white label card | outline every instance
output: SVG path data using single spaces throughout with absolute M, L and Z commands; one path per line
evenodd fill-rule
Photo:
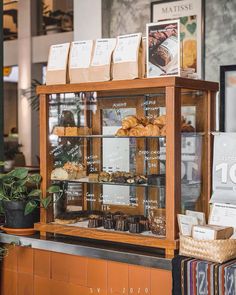
M 209 220 L 209 224 L 214 225 L 225 226 L 229 226 L 234 228 L 235 230 L 236 228 L 236 205 L 214 203 L 212 206 L 212 208 Z
M 114 53 L 113 57 L 114 63 L 131 62 L 136 62 L 138 58 L 138 52 L 141 40 L 142 33 L 137 33 L 137 34 L 133 34 L 121 36 L 120 35 L 117 39 L 117 44 Z
M 50 48 L 49 58 L 48 63 L 47 70 L 51 71 L 56 70 L 65 70 L 67 66 L 68 55 L 70 46 L 70 43 L 66 43 L 62 44 L 52 45 Z
M 92 52 L 93 42 L 92 40 L 88 40 L 86 41 L 80 41 L 72 42 L 71 46 L 70 55 L 70 67 L 71 69 L 82 68 L 89 68 L 90 65 Z
M 178 221 L 180 233 L 181 234 L 184 236 L 191 236 L 192 234 L 192 228 L 194 225 L 198 225 L 198 219 L 196 217 L 190 216 L 179 214 L 178 215 Z
M 204 225 L 206 224 L 205 213 L 201 212 L 194 211 L 188 210 L 186 210 L 186 215 L 188 216 L 192 216 L 197 218 L 198 220 L 199 225 Z
M 93 58 L 91 66 L 102 66 L 109 65 L 111 60 L 111 55 L 115 47 L 116 43 L 116 39 L 112 38 L 113 39 L 97 39 L 96 41 Z

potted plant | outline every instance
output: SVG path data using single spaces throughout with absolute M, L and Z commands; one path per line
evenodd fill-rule
M 5 214 L 5 228 L 11 228 L 18 229 L 33 228 L 34 220 L 34 210 L 41 206 L 47 209 L 53 200 L 52 195 L 56 193 L 59 198 L 61 195 L 59 186 L 53 185 L 48 188 L 47 193 L 48 194 L 46 198 L 42 198 L 42 192 L 40 188 L 41 178 L 40 174 L 29 174 L 27 168 L 17 168 L 6 174 L 0 174 L 0 199 L 3 210 Z

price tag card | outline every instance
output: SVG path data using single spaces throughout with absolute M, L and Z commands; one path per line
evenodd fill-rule
M 214 136 L 214 148 L 213 171 L 213 195 L 211 199 L 212 203 L 218 202 L 223 203 L 236 203 L 236 148 L 235 150 L 236 142 L 236 133 L 215 133 Z

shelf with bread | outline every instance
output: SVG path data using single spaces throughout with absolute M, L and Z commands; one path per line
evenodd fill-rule
M 41 86 L 36 90 L 40 96 L 40 156 L 41 174 L 43 179 L 42 188 L 45 196 L 48 184 L 52 182 L 60 185 L 63 197 L 47 210 L 41 209 L 40 223 L 35 224 L 35 228 L 42 235 L 49 233 L 103 241 L 163 249 L 166 257 L 173 257 L 178 248 L 178 237 L 177 214 L 184 213 L 186 209 L 208 212 L 208 203 L 211 191 L 211 181 L 210 177 L 212 140 L 211 131 L 215 130 L 215 97 L 219 84 L 209 82 L 180 78 L 167 77 L 154 79 L 143 79 L 61 85 Z

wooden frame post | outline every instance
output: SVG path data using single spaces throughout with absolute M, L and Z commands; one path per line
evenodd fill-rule
M 174 87 L 166 87 L 166 109 L 167 121 L 166 144 L 166 224 L 167 240 L 173 241 L 177 239 L 177 222 L 176 213 L 179 213 L 181 208 L 181 92 L 180 88 Z M 169 249 L 166 253 L 167 256 L 174 256 L 174 250 Z

